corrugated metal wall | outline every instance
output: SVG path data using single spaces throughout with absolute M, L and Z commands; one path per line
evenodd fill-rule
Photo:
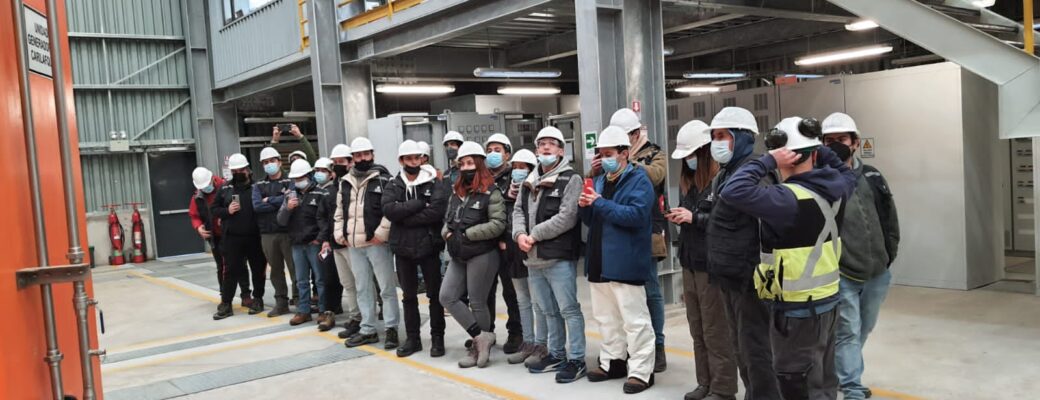
M 83 183 L 85 194 L 86 212 L 106 211 L 104 204 L 124 204 L 132 202 L 144 202 L 147 198 L 146 190 L 150 190 L 147 184 L 148 180 L 143 167 L 143 156 L 138 153 L 128 154 L 85 155 L 81 156 Z
M 225 26 L 223 22 L 222 0 L 211 0 L 209 10 L 213 71 L 215 84 L 218 88 L 242 74 L 292 55 L 300 55 L 301 45 L 299 4 L 297 0 L 276 0 Z
M 148 35 L 164 35 L 183 36 L 183 27 L 180 0 L 67 0 L 69 32 L 102 32 L 102 22 L 106 32 L 113 33 Z

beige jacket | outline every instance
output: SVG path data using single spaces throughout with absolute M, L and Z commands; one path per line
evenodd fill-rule
M 381 205 L 377 205 L 380 209 L 380 223 L 375 232 L 375 237 L 373 241 L 367 241 L 365 232 L 364 217 L 367 186 L 372 182 L 378 183 L 382 170 L 373 168 L 361 181 L 351 172 L 341 179 L 340 186 L 336 201 L 337 206 L 334 216 L 334 236 L 337 242 L 342 244 L 345 239 L 348 247 L 361 248 L 379 244 L 385 244 L 389 239 L 390 221 L 382 216 Z M 350 202 L 348 210 L 344 210 L 343 203 L 344 189 L 349 189 Z

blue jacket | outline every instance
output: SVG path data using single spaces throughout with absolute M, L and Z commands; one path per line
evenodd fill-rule
M 656 207 L 653 185 L 643 169 L 629 165 L 619 179 L 618 186 L 612 200 L 601 197 L 590 206 L 579 208 L 579 217 L 584 224 L 589 226 L 601 219 L 602 225 L 602 278 L 613 281 L 644 282 L 654 276 L 656 271 L 652 253 L 652 207 Z M 602 193 L 605 181 L 605 174 L 594 178 L 594 187 L 597 193 Z

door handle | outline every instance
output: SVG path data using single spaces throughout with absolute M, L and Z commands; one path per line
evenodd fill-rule
M 159 215 L 168 215 L 181 214 L 188 213 L 190 209 L 180 209 L 176 210 L 164 210 L 159 212 Z

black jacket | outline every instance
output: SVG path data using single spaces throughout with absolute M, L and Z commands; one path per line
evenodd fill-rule
M 222 236 L 254 236 L 260 233 L 257 222 L 257 218 L 250 199 L 253 192 L 253 186 L 251 182 L 244 185 L 227 184 L 222 186 L 212 206 L 213 214 L 221 220 Z M 229 214 L 228 209 L 233 200 L 234 194 L 239 196 L 240 210 L 234 214 Z
M 436 171 L 424 170 L 416 177 L 419 184 L 410 188 L 400 174 L 390 181 L 383 192 L 382 205 L 383 214 L 391 223 L 389 238 L 389 246 L 395 255 L 412 259 L 416 259 L 438 254 L 444 247 L 444 241 L 440 235 L 447 208 L 449 189 L 445 180 L 438 176 Z
M 300 201 L 297 207 L 291 210 L 288 209 L 288 196 L 277 214 L 278 224 L 288 227 L 288 233 L 292 244 L 297 245 L 308 244 L 318 239 L 320 231 L 320 226 L 318 222 L 318 209 L 328 195 L 326 190 L 318 188 L 312 181 L 310 186 L 304 191 L 296 190 L 295 192 Z
M 340 249 L 345 247 L 336 242 L 333 236 L 334 216 L 337 207 L 336 200 L 339 188 L 336 182 L 328 182 L 320 188 L 325 190 L 327 194 L 319 205 L 317 212 L 317 221 L 319 229 L 318 240 L 322 242 L 329 242 L 332 249 Z
M 267 179 L 259 181 L 253 186 L 253 191 L 251 195 L 252 202 L 252 206 L 257 216 L 257 223 L 261 234 L 280 233 L 288 232 L 287 227 L 277 223 L 277 212 L 281 208 L 285 198 L 285 193 L 294 189 L 293 181 L 287 178 L 287 175 L 283 173 L 282 178 L 278 180 L 274 181 Z M 266 202 L 262 201 L 265 197 L 269 200 Z
M 747 290 L 752 287 L 752 275 L 761 258 L 760 225 L 758 219 L 737 209 L 720 198 L 719 194 L 725 186 L 730 177 L 742 166 L 751 161 L 755 157 L 749 156 L 737 163 L 730 163 L 718 173 L 713 181 L 712 192 L 709 199 L 714 203 L 706 230 L 707 236 L 707 267 L 711 282 L 738 291 Z M 771 183 L 776 181 L 772 178 Z
M 691 223 L 680 225 L 679 248 L 679 259 L 682 266 L 686 269 L 692 271 L 707 272 L 707 237 L 706 232 L 707 218 L 710 214 L 710 209 L 701 210 L 702 201 L 706 200 L 711 192 L 709 187 L 702 190 L 691 186 L 688 192 L 684 194 L 679 206 L 692 212 L 693 216 Z

